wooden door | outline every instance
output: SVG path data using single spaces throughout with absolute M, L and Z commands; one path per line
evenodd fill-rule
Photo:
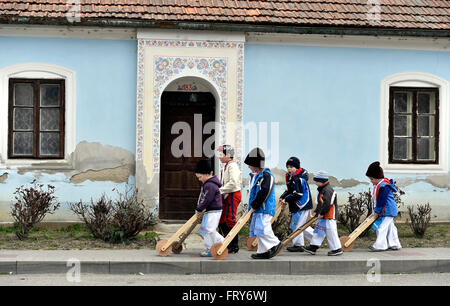
M 198 197 L 200 192 L 201 184 L 196 177 L 194 172 L 196 163 L 201 159 L 206 158 L 204 150 L 194 152 L 195 146 L 194 131 L 202 131 L 206 123 L 215 121 L 215 100 L 213 95 L 209 93 L 169 92 L 163 92 L 161 100 L 161 137 L 160 150 L 161 154 L 160 167 L 160 200 L 159 209 L 160 219 L 166 219 L 187 220 L 193 215 L 197 202 Z M 190 150 L 186 150 L 189 146 L 187 141 L 180 145 L 182 131 L 175 129 L 172 135 L 172 127 L 176 124 L 177 127 L 189 126 L 190 133 L 189 137 L 190 145 Z M 214 137 L 214 129 L 211 134 L 202 134 L 197 140 L 197 144 L 201 142 L 202 149 L 205 141 L 210 137 Z M 186 151 L 180 156 L 180 148 Z M 214 155 L 211 158 L 212 165 L 214 165 Z M 176 145 L 172 148 L 174 141 Z M 211 147 L 214 149 L 214 142 Z M 202 120 L 199 122 L 200 115 Z M 197 120 L 193 121 L 196 116 Z

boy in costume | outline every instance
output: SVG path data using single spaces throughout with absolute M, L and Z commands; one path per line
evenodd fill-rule
M 315 211 L 315 215 L 319 217 L 314 230 L 310 245 L 304 248 L 305 252 L 314 255 L 322 243 L 326 235 L 331 251 L 327 252 L 329 256 L 335 256 L 343 254 L 338 234 L 336 221 L 338 212 L 336 193 L 330 184 L 328 174 L 324 171 L 320 171 L 312 178 L 318 187 L 317 204 Z
M 276 255 L 283 245 L 274 234 L 271 225 L 271 218 L 275 215 L 276 205 L 274 183 L 274 177 L 268 168 L 264 168 L 265 158 L 264 152 L 259 148 L 254 148 L 247 156 L 244 162 L 252 172 L 250 175 L 249 212 L 252 208 L 254 210 L 250 226 L 250 237 L 257 237 L 258 241 L 258 246 L 257 253 L 250 256 L 254 259 L 269 259 Z
M 394 181 L 384 177 L 384 173 L 379 162 L 374 162 L 367 168 L 366 175 L 370 180 L 373 185 L 372 200 L 374 207 L 373 215 L 378 217 L 372 225 L 372 229 L 376 231 L 377 237 L 376 241 L 369 249 L 372 251 L 399 250 L 402 248 L 398 236 L 397 228 L 394 223 L 394 219 L 397 215 L 397 206 L 394 197 L 394 193 L 397 191 L 394 185 Z
M 304 169 L 300 167 L 300 160 L 296 157 L 290 157 L 286 163 L 287 172 L 286 175 L 286 181 L 287 189 L 280 197 L 281 204 L 288 204 L 291 215 L 290 229 L 294 231 L 304 224 L 307 220 L 313 206 L 310 190 L 308 183 L 308 172 Z M 292 240 L 293 246 L 287 248 L 288 251 L 293 252 L 304 252 L 304 235 L 310 242 L 313 235 L 313 229 L 309 226 L 304 232 L 300 234 Z

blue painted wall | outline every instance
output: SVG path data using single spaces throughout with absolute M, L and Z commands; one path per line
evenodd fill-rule
M 76 143 L 83 141 L 99 143 L 125 149 L 135 155 L 136 99 L 136 92 L 137 42 L 132 40 L 69 39 L 50 38 L 0 37 L 0 69 L 11 65 L 30 62 L 37 62 L 62 66 L 76 71 Z M 77 220 L 67 209 L 68 203 L 81 200 L 89 202 L 91 198 L 99 198 L 103 192 L 114 196 L 113 188 L 125 189 L 125 183 L 117 183 L 106 181 L 88 181 L 78 184 L 70 184 L 70 178 L 61 173 L 57 174 L 42 173 L 38 175 L 39 182 L 45 184 L 53 184 L 56 188 L 56 195 L 62 203 L 61 211 L 45 220 Z M 23 184 L 28 184 L 36 177 L 32 172 L 19 175 L 17 171 L 0 169 L 0 175 L 8 171 L 8 179 L 0 185 L 0 221 L 9 220 L 9 210 L 15 189 Z M 130 176 L 128 184 L 134 185 L 134 177 Z
M 31 62 L 38 62 L 63 66 L 75 71 L 77 75 L 77 143 L 81 141 L 97 142 L 121 147 L 135 153 L 136 89 L 137 43 L 133 40 L 120 41 L 116 40 L 74 39 L 11 37 L 0 37 L 0 69 L 10 65 Z
M 365 171 L 371 162 L 379 159 L 379 135 L 380 81 L 391 74 L 409 71 L 427 72 L 450 81 L 450 52 L 442 52 L 328 47 L 290 46 L 246 44 L 245 51 L 244 100 L 245 98 L 244 119 L 246 123 L 253 121 L 280 122 L 280 158 L 278 164 L 272 166 L 284 168 L 285 162 L 290 156 L 298 156 L 305 167 L 316 170 L 323 169 L 338 178 L 353 178 L 363 180 Z
M 299 156 L 302 166 L 313 173 L 323 169 L 339 180 L 346 179 L 353 179 L 369 183 L 364 173 L 370 163 L 379 159 L 380 89 L 381 80 L 390 75 L 409 71 L 429 73 L 450 81 L 450 52 L 384 49 L 279 45 L 245 44 L 244 97 L 244 122 L 279 122 L 279 160 L 267 166 L 285 169 L 285 161 L 291 156 Z M 416 183 L 407 184 L 402 188 L 406 193 L 404 199 L 407 205 L 430 202 L 438 219 L 450 220 L 450 188 L 438 188 L 420 179 Z M 349 192 L 356 193 L 368 189 L 369 185 L 360 184 L 351 188 L 336 188 L 341 202 L 345 202 Z M 418 178 L 425 179 L 427 175 L 411 175 L 389 174 L 388 177 L 396 179 Z M 243 164 L 243 178 L 247 177 L 250 170 Z M 282 184 L 276 188 L 278 195 L 286 188 Z M 244 138 L 247 143 L 244 152 L 248 152 L 248 135 Z M 315 197 L 316 187 L 311 185 Z

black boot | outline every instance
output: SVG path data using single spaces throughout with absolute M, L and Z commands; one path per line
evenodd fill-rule
M 277 255 L 278 253 L 281 249 L 283 245 L 282 246 L 282 242 L 279 242 L 279 244 L 273 247 L 269 250 L 270 254 L 269 255 L 270 257 L 268 258 L 271 258 Z
M 312 255 L 315 255 L 317 250 L 320 247 L 315 245 L 314 245 L 310 245 L 306 247 L 305 246 L 304 251 Z
M 293 247 L 289 247 L 286 249 L 290 252 L 304 252 L 304 246 L 291 246 Z
M 268 251 L 263 253 L 259 253 L 253 254 L 250 256 L 254 259 L 269 259 L 270 257 L 270 250 Z

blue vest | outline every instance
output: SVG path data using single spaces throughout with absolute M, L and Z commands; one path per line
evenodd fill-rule
M 273 175 L 267 167 L 258 174 L 254 177 L 251 176 L 250 185 L 253 181 L 253 184 L 250 190 L 248 210 L 250 211 L 251 207 L 250 205 L 255 198 L 260 189 L 261 180 L 263 179 L 263 173 L 265 172 L 269 173 L 273 181 L 272 188 L 269 193 L 265 201 L 261 207 L 253 213 L 260 213 L 269 214 L 273 216 L 275 215 L 276 208 L 275 187 L 275 179 Z

